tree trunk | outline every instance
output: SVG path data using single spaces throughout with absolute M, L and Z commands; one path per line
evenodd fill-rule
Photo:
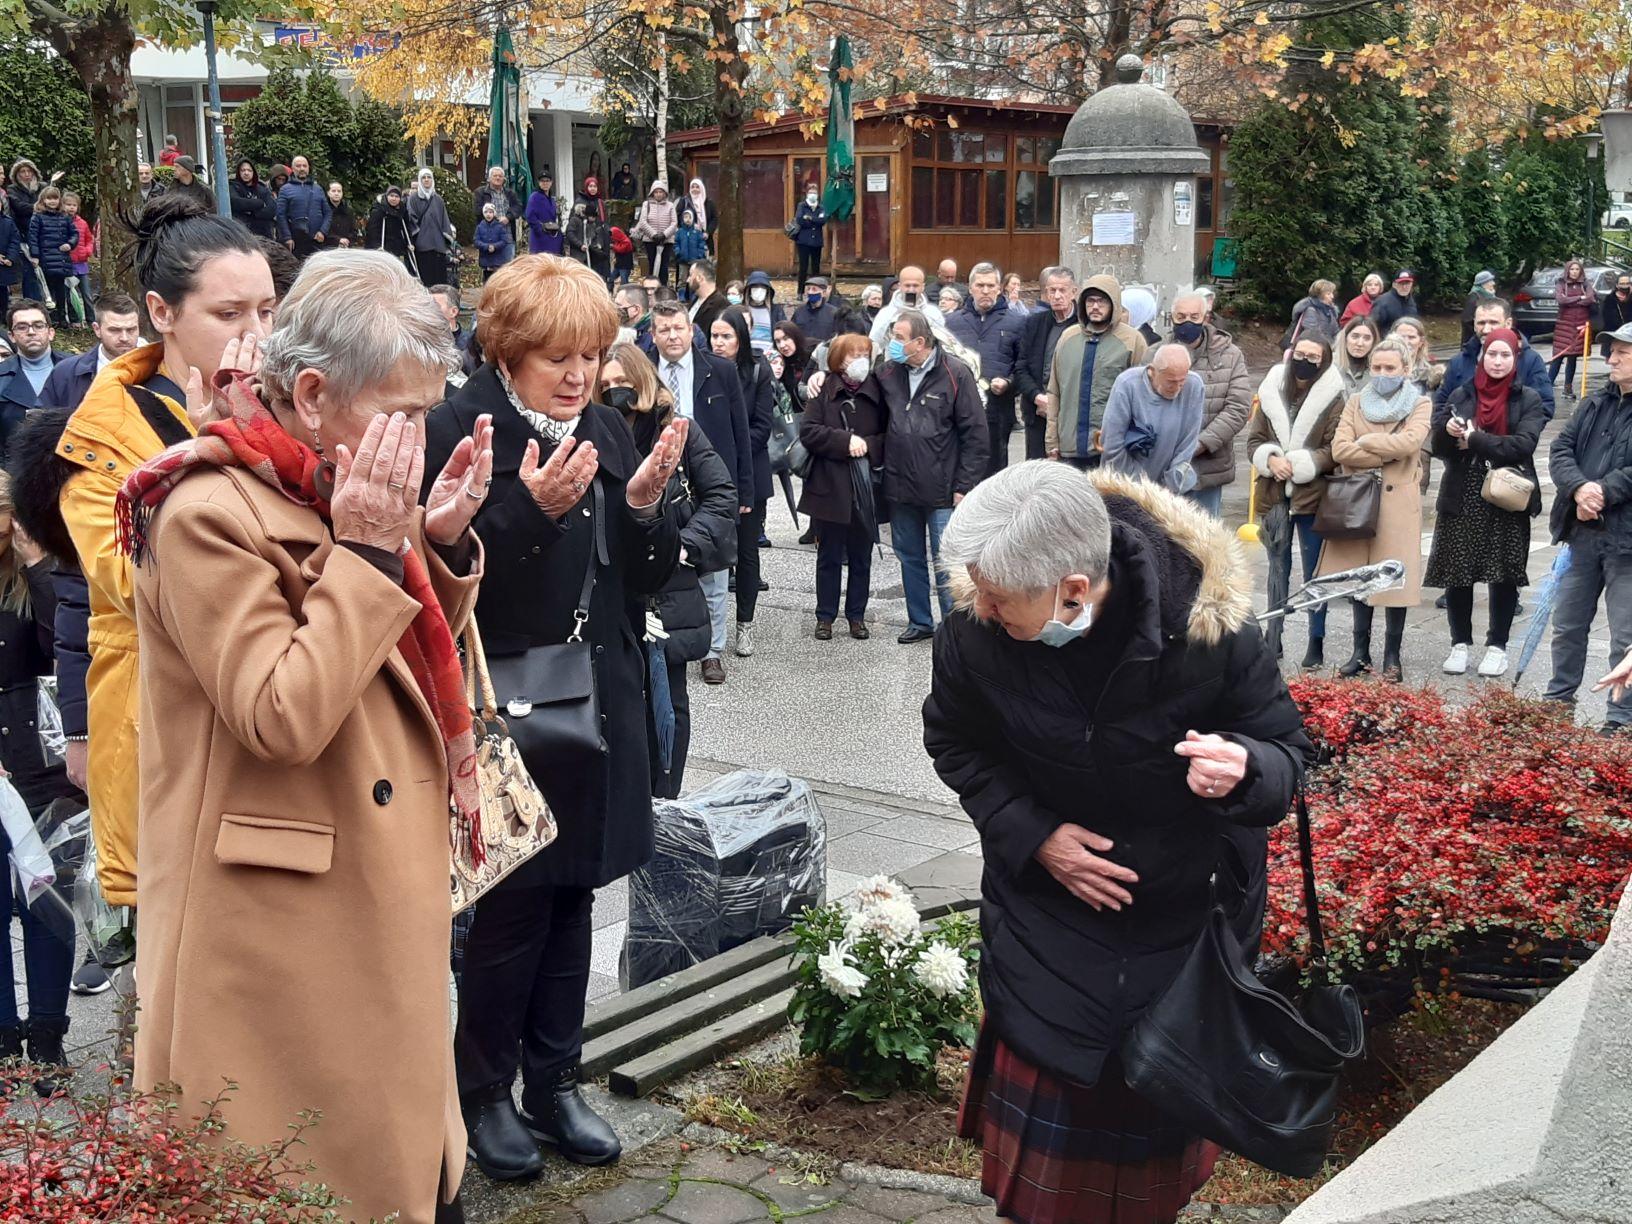
M 654 128 L 657 177 L 667 180 L 669 172 L 667 134 L 670 93 L 669 76 L 669 49 L 667 35 L 661 29 L 658 33 L 659 48 L 656 108 Z
M 136 35 L 123 11 L 109 9 L 70 26 L 52 25 L 37 28 L 78 74 L 89 96 L 96 164 L 96 185 L 100 239 L 99 267 L 104 291 L 117 287 L 143 301 L 133 273 L 122 259 L 132 237 L 120 219 L 133 211 L 138 199 L 135 171 L 137 156 L 137 92 L 129 69 Z
M 721 284 L 746 276 L 742 218 L 742 184 L 745 104 L 743 88 L 748 74 L 748 66 L 741 53 L 735 25 L 729 8 L 716 4 L 710 8 L 710 22 L 714 37 L 718 65 L 714 88 L 719 129 L 719 187 L 717 247 L 718 279 Z

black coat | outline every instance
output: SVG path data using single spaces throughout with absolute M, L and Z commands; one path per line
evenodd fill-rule
M 891 503 L 930 508 L 951 508 L 956 494 L 967 494 L 985 476 L 990 447 L 985 411 L 971 370 L 943 349 L 937 349 L 935 363 L 913 396 L 906 364 L 887 362 L 874 373 L 889 417 L 885 457 L 885 492 Z
M 28 615 L 0 610 L 0 760 L 30 811 L 36 814 L 55 798 L 71 797 L 83 802 L 83 795 L 69 782 L 62 762 L 47 757 L 40 739 L 38 723 L 38 677 L 52 675 L 55 601 L 52 577 L 54 564 L 48 559 L 25 570 L 31 605 Z
M 1386 337 L 1392 326 L 1402 318 L 1420 316 L 1417 294 L 1413 293 L 1404 299 L 1391 288 L 1376 299 L 1369 316 L 1377 326 L 1381 334 Z
M 77 408 L 97 376 L 100 344 L 83 352 L 59 361 L 52 370 L 38 396 L 40 405 L 55 407 Z
M 8 453 L 10 436 L 21 422 L 28 411 L 44 403 L 36 394 L 31 383 L 22 368 L 20 357 L 15 355 L 0 363 L 0 463 L 5 460 Z M 53 367 L 71 358 L 70 354 L 50 349 Z M 51 381 L 48 374 L 46 385 Z
M 340 243 L 343 238 L 353 247 L 358 246 L 360 241 L 356 219 L 349 206 L 349 201 L 343 200 L 340 204 L 332 207 L 329 225 L 325 232 L 325 239 L 321 246 L 326 250 L 342 249 Z
M 758 358 L 750 368 L 750 373 L 745 377 L 738 366 L 738 374 L 745 405 L 752 470 L 752 497 L 744 500 L 743 505 L 751 505 L 769 498 L 773 490 L 772 475 L 768 450 L 769 438 L 775 426 L 775 377 L 766 358 Z
M 870 375 L 852 392 L 837 375 L 828 377 L 819 396 L 807 404 L 800 427 L 800 438 L 812 457 L 811 469 L 803 484 L 799 509 L 816 521 L 847 525 L 853 513 L 854 485 L 850 469 L 852 461 L 849 448 L 852 437 L 859 435 L 867 442 L 869 463 L 875 472 L 884 466 L 887 419 L 877 379 Z
M 672 664 L 699 661 L 708 654 L 712 635 L 710 615 L 700 582 L 700 574 L 725 570 L 736 562 L 738 511 L 735 486 L 724 463 L 699 425 L 689 431 L 682 463 L 670 480 L 668 498 L 675 508 L 684 558 L 652 601 L 666 632 L 665 655 Z M 651 442 L 643 442 L 639 423 L 636 427 L 637 451 L 649 452 Z
M 669 504 L 655 520 L 639 520 L 627 506 L 625 486 L 640 464 L 629 428 L 612 409 L 591 404 L 581 418 L 575 437 L 595 444 L 600 457 L 597 477 L 605 495 L 607 548 L 610 561 L 597 575 L 584 637 L 592 645 L 598 694 L 610 759 L 610 788 L 606 810 L 558 812 L 558 840 L 510 877 L 500 887 L 542 885 L 599 887 L 628 873 L 649 859 L 653 846 L 646 703 L 646 657 L 642 642 L 645 598 L 661 590 L 676 565 L 679 546 L 678 518 Z M 484 365 L 451 399 L 434 409 L 427 420 L 427 487 L 482 412 L 494 419 L 494 484 L 473 525 L 485 548 L 484 575 L 475 611 L 488 653 L 498 656 L 565 641 L 574 626 L 573 614 L 593 547 L 589 493 L 558 522 L 544 515 L 518 477 L 526 443 L 538 439 L 546 459 L 551 450 L 509 402 L 492 365 Z M 535 776 L 554 767 L 551 761 L 527 761 Z
M 725 311 L 729 306 L 728 298 L 721 290 L 717 289 L 703 299 L 693 319 L 694 325 L 700 330 L 706 341 L 709 336 L 712 325 Z
M 925 743 L 941 778 L 957 793 L 980 833 L 983 850 L 981 984 L 988 1022 L 1023 1059 L 1077 1082 L 1092 1085 L 1133 1019 L 1171 979 L 1202 926 L 1209 904 L 1209 877 L 1222 853 L 1234 848 L 1257 899 L 1236 924 L 1253 948 L 1261 918 L 1268 827 L 1285 816 L 1310 748 L 1297 710 L 1250 614 L 1244 574 L 1233 573 L 1227 540 L 1215 530 L 1199 558 L 1178 545 L 1165 524 L 1183 519 L 1174 497 L 1152 487 L 1098 476 L 1100 487 L 1132 491 L 1106 497 L 1112 520 L 1112 600 L 1121 605 L 1085 636 L 1060 649 L 1012 639 L 999 627 L 958 612 L 936 633 L 931 694 L 924 705 Z M 1105 856 L 1137 872 L 1133 904 L 1119 911 L 1095 910 L 1061 886 L 1033 857 L 1052 831 L 1069 821 L 1115 841 Z M 1249 750 L 1247 775 L 1232 794 L 1213 801 L 1193 794 L 1186 783 L 1187 762 L 1173 751 L 1189 729 L 1226 735 Z M 1080 686 L 1097 660 L 1104 660 L 1097 701 Z
M 1599 310 L 1599 327 L 1601 355 L 1607 359 L 1612 345 L 1608 335 L 1628 323 L 1632 323 L 1632 296 L 1623 301 L 1613 290 L 1601 296 Z
M 412 243 L 406 210 L 401 204 L 393 210 L 382 200 L 375 204 L 371 211 L 366 226 L 365 243 L 366 249 L 381 249 L 407 263 L 411 263 Z
M 1493 467 L 1517 467 L 1536 485 L 1527 514 L 1534 518 L 1541 510 L 1540 482 L 1534 460 L 1535 450 L 1549 419 L 1540 395 L 1514 377 L 1509 393 L 1507 412 L 1508 433 L 1504 436 L 1478 430 L 1469 437 L 1466 451 L 1445 429 L 1452 415 L 1471 420 L 1477 411 L 1477 392 L 1471 383 L 1458 388 L 1433 414 L 1430 436 L 1431 453 L 1444 462 L 1444 473 L 1435 506 L 1440 517 L 1460 517 L 1465 483 L 1472 471 L 1482 483 L 1485 467 L 1474 468 L 1473 459 L 1484 459 Z
M 791 321 L 800 328 L 807 340 L 814 344 L 830 340 L 841 334 L 867 334 L 868 326 L 854 315 L 846 305 L 836 298 L 830 298 L 819 307 L 814 309 L 803 303 L 793 313 Z
M 1607 531 L 1610 550 L 1621 556 L 1632 555 L 1632 393 L 1624 393 L 1612 381 L 1582 401 L 1550 446 L 1549 475 L 1556 491 L 1549 519 L 1554 542 L 1570 539 L 1577 531 Z M 1579 488 L 1589 482 L 1598 482 L 1604 490 L 1606 509 L 1598 520 L 1583 522 L 1577 518 L 1574 496 Z
M 1015 388 L 1025 420 L 1030 418 L 1024 414 L 1036 412 L 1035 396 L 1047 393 L 1049 377 L 1047 340 L 1051 328 L 1055 322 L 1053 311 L 1045 307 L 1026 316 L 1022 322 L 1020 332 L 1016 340 L 1016 354 L 1013 373 Z M 1062 328 L 1071 326 L 1075 321 L 1074 316 L 1068 318 Z
M 258 236 L 271 239 L 275 236 L 276 203 L 269 188 L 257 180 L 251 183 L 244 183 L 235 173 L 229 183 L 229 200 L 233 217 Z
M 748 492 L 755 488 L 754 453 L 748 411 L 735 362 L 712 354 L 700 345 L 693 345 L 693 419 L 701 426 L 730 473 L 742 506 L 753 501 Z M 664 360 L 653 346 L 646 350 L 662 380 Z

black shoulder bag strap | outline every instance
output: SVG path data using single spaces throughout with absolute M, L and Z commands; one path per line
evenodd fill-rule
M 1319 912 L 1312 848 L 1312 826 L 1308 807 L 1306 783 L 1300 780 L 1295 799 L 1298 839 L 1306 921 L 1310 941 L 1311 957 L 1310 968 L 1325 979 L 1327 954 Z
M 159 438 L 165 448 L 190 440 L 194 435 L 182 424 L 159 396 L 142 385 L 131 385 L 127 389 L 146 422 Z
M 583 642 L 583 630 L 589 618 L 592 597 L 599 566 L 609 563 L 605 532 L 605 495 L 601 482 L 592 479 L 591 484 L 593 508 L 591 514 L 592 519 L 593 541 L 579 597 L 574 613 L 574 627 L 566 640 L 571 643 Z

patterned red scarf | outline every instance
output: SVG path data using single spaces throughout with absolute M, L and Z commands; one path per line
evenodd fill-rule
M 328 522 L 331 507 L 316 489 L 314 478 L 322 462 L 313 450 L 288 433 L 261 402 L 241 372 L 220 371 L 215 386 L 226 393 L 231 409 L 231 418 L 210 423 L 196 437 L 166 450 L 130 474 L 117 499 L 118 547 L 140 565 L 146 550 L 148 529 L 153 513 L 184 476 L 200 467 L 243 467 L 299 505 L 312 507 Z M 404 590 L 420 604 L 420 610 L 397 644 L 433 714 L 445 750 L 450 782 L 449 802 L 470 861 L 480 865 L 485 856 L 478 828 L 480 793 L 477 778 L 473 726 L 455 642 L 422 560 L 410 549 L 404 549 Z

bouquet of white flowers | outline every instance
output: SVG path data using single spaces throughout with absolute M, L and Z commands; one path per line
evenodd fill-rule
M 816 1054 L 847 1071 L 860 1094 L 879 1097 L 900 1086 L 929 1087 L 934 1081 L 937 1052 L 947 1044 L 973 1045 L 979 998 L 972 970 L 978 955 L 978 927 L 972 916 L 956 914 L 943 918 L 926 934 L 913 898 L 898 881 L 878 875 L 863 882 L 850 898 L 808 911 L 794 927 L 799 978 L 789 1017 L 803 1026 L 802 1047 L 806 1054 Z

